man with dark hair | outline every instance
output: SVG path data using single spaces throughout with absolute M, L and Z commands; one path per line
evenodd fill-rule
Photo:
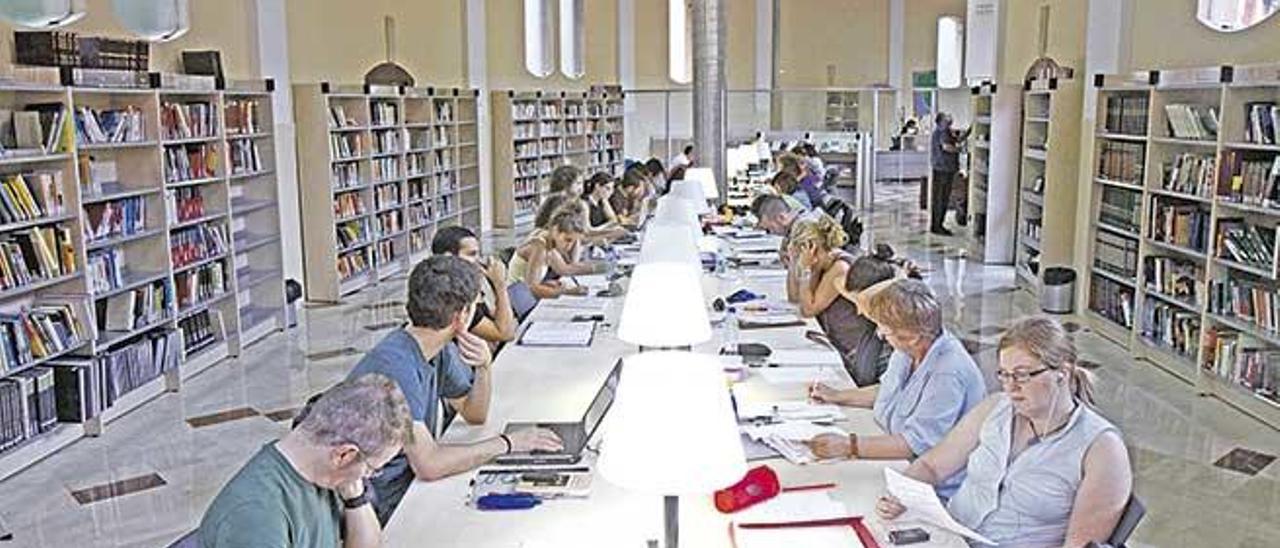
M 429 481 L 474 468 L 501 454 L 538 450 L 555 451 L 561 448 L 560 440 L 549 430 L 533 428 L 465 445 L 440 445 L 435 440 L 438 414 L 437 404 L 441 395 L 470 424 L 483 424 L 487 418 L 491 393 L 490 366 L 492 357 L 488 344 L 467 330 L 480 290 L 480 276 L 474 265 L 451 255 L 437 255 L 420 262 L 413 270 L 409 278 L 407 310 L 411 325 L 392 332 L 367 353 L 351 373 L 351 377 L 378 372 L 394 380 L 405 395 L 413 421 L 413 438 L 373 481 L 378 519 L 385 524 L 415 477 Z
M 683 148 L 682 152 L 671 159 L 670 166 L 671 172 L 674 173 L 676 169 L 691 167 L 694 163 L 694 146 L 691 142 Z M 674 180 L 676 178 L 672 177 L 670 178 Z
M 494 257 L 482 257 L 478 238 L 470 229 L 460 226 L 449 226 L 438 230 L 432 242 L 432 253 L 438 255 L 446 254 L 455 256 L 476 266 L 483 273 L 486 283 L 481 285 L 481 300 L 476 305 L 476 311 L 467 330 L 494 345 L 515 340 L 517 322 L 507 293 L 504 289 L 507 275 L 504 263 Z
M 949 236 L 953 233 L 944 227 L 944 223 L 950 200 L 954 181 L 959 171 L 959 154 L 965 140 L 968 136 L 968 131 L 958 134 L 952 131 L 953 120 L 949 114 L 939 112 L 936 117 L 936 126 L 931 138 L 932 184 L 930 194 L 930 233 Z
M 754 199 L 750 208 L 752 213 L 756 218 L 758 227 L 773 235 L 787 236 L 793 223 L 799 216 L 800 212 L 789 205 L 783 197 L 773 194 L 761 194 Z
M 295 428 L 278 441 L 265 445 L 220 491 L 207 510 L 195 535 L 203 548 L 239 548 L 247 546 L 278 548 L 308 548 L 317 546 L 355 548 L 380 546 L 381 528 L 371 504 L 373 494 L 366 489 L 366 479 L 377 474 L 411 440 L 410 412 L 404 395 L 390 379 L 381 375 L 362 375 L 341 382 L 322 394 Z

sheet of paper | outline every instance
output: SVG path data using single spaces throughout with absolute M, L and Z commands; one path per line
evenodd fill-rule
M 836 352 L 827 350 L 779 350 L 775 349 L 768 359 L 768 363 L 782 367 L 807 366 L 830 366 L 839 367 L 843 365 L 840 356 Z
M 829 497 L 830 490 L 784 492 L 773 498 L 732 514 L 735 523 L 779 523 L 801 521 L 846 518 L 850 515 L 846 505 Z
M 522 344 L 532 346 L 588 346 L 592 338 L 595 322 L 569 322 L 547 321 L 534 321 L 526 330 L 520 340 Z
M 844 382 L 837 373 L 837 369 L 833 367 L 820 368 L 816 367 L 787 367 L 785 368 L 762 368 L 754 370 L 769 384 L 808 384 L 816 382 L 840 384 Z
M 602 274 L 596 274 L 592 275 L 582 275 L 574 276 L 571 281 L 576 281 L 580 285 L 595 288 L 603 288 L 608 286 L 609 281 L 606 275 Z
M 741 251 L 733 253 L 732 258 L 742 263 L 765 265 L 772 264 L 781 262 L 776 250 L 772 251 L 765 251 L 751 251 L 743 252 Z
M 891 468 L 885 468 L 886 490 L 900 501 L 913 519 L 923 521 L 965 537 L 990 545 L 997 544 L 957 522 L 951 517 L 941 502 L 932 486 L 906 476 Z
M 588 314 L 593 313 L 598 313 L 603 314 L 606 310 L 611 302 L 610 298 L 591 296 L 563 296 L 553 299 L 542 299 L 538 305 L 553 309 L 570 309 L 576 312 Z
M 770 252 L 777 256 L 781 243 L 781 239 L 769 238 L 754 238 L 745 240 L 739 240 L 731 242 L 732 249 L 738 254 L 757 252 L 763 253 Z
M 734 545 L 738 548 L 817 547 L 832 548 L 861 548 L 862 546 L 853 529 L 848 526 L 805 528 L 765 529 L 743 529 L 735 526 L 734 535 Z
M 844 431 L 838 428 L 830 426 L 821 426 L 805 421 L 788 421 L 779 423 L 764 425 L 743 425 L 740 430 L 755 439 L 764 439 L 772 436 L 795 442 L 805 442 L 823 434 L 832 434 L 843 435 Z
M 754 417 L 766 417 L 789 420 L 823 421 L 844 419 L 844 414 L 840 407 L 832 404 L 816 404 L 805 401 L 774 401 L 770 402 L 739 402 L 739 417 L 745 418 Z
M 779 326 L 787 326 L 799 323 L 803 323 L 803 320 L 794 314 L 790 313 L 780 313 L 768 312 L 770 313 L 744 315 L 738 318 L 739 322 L 739 327 L 743 328 Z
M 784 280 L 787 275 L 787 270 L 782 268 L 747 268 L 741 270 L 740 273 L 749 280 L 756 281 L 777 281 Z

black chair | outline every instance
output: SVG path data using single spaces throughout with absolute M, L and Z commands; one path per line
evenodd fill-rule
M 863 229 L 863 225 L 859 218 L 855 209 L 845 201 L 831 196 L 822 206 L 823 211 L 837 222 L 844 230 L 848 238 L 850 248 L 856 249 L 860 242 Z
M 510 302 L 517 321 L 522 323 L 527 316 L 531 313 L 536 306 L 538 299 L 532 292 L 528 285 L 523 282 L 517 282 L 508 286 L 507 290 Z
M 1145 506 L 1137 496 L 1132 494 L 1126 505 L 1121 517 L 1111 535 L 1108 539 L 1108 544 L 1116 548 L 1124 548 L 1126 542 L 1145 515 L 1146 511 Z
M 192 531 L 177 539 L 167 547 L 169 548 L 201 548 L 202 545 L 198 536 L 198 529 Z

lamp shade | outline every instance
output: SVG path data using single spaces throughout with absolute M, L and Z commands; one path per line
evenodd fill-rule
M 671 182 L 671 190 L 670 194 L 678 198 L 688 201 L 692 206 L 694 211 L 697 215 L 710 214 L 713 210 L 708 206 L 706 196 L 703 191 L 702 184 L 698 181 L 686 179 Z
M 704 199 L 719 199 L 719 195 L 717 183 L 713 170 L 705 167 L 695 167 L 687 169 L 685 175 L 685 180 L 698 182 L 701 187 Z
M 747 467 L 722 370 L 712 357 L 692 352 L 644 352 L 625 359 L 615 402 L 611 412 L 607 438 L 598 465 L 605 479 L 625 489 L 666 496 L 708 494 L 737 482 L 745 475 Z
M 677 224 L 650 224 L 646 229 L 641 241 L 641 251 L 638 265 L 665 263 L 676 264 L 686 264 L 697 269 L 701 268 L 697 239 L 685 225 Z
M 638 264 L 632 274 L 618 325 L 618 336 L 621 340 L 644 347 L 671 347 L 690 346 L 710 340 L 712 334 L 701 284 L 701 269 L 686 262 L 653 262 Z
M 726 154 L 726 168 L 729 173 L 735 176 L 747 170 L 748 166 L 742 150 L 736 147 L 727 149 Z
M 695 241 L 701 233 L 701 225 L 694 204 L 673 194 L 669 194 L 658 200 L 654 215 L 647 225 L 667 225 L 672 224 L 685 227 L 693 236 Z

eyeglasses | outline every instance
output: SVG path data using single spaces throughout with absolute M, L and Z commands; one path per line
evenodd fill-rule
M 371 463 L 369 456 L 364 450 L 356 446 L 357 453 L 360 460 L 360 463 L 364 470 L 361 477 L 372 479 L 381 476 L 384 471 L 383 467 L 374 467 Z
M 1034 371 L 1021 371 L 1009 372 L 1002 370 L 998 370 L 995 374 L 1000 383 L 1008 383 L 1012 382 L 1018 385 L 1022 385 L 1028 382 L 1033 378 L 1052 369 L 1048 367 L 1044 367 Z

